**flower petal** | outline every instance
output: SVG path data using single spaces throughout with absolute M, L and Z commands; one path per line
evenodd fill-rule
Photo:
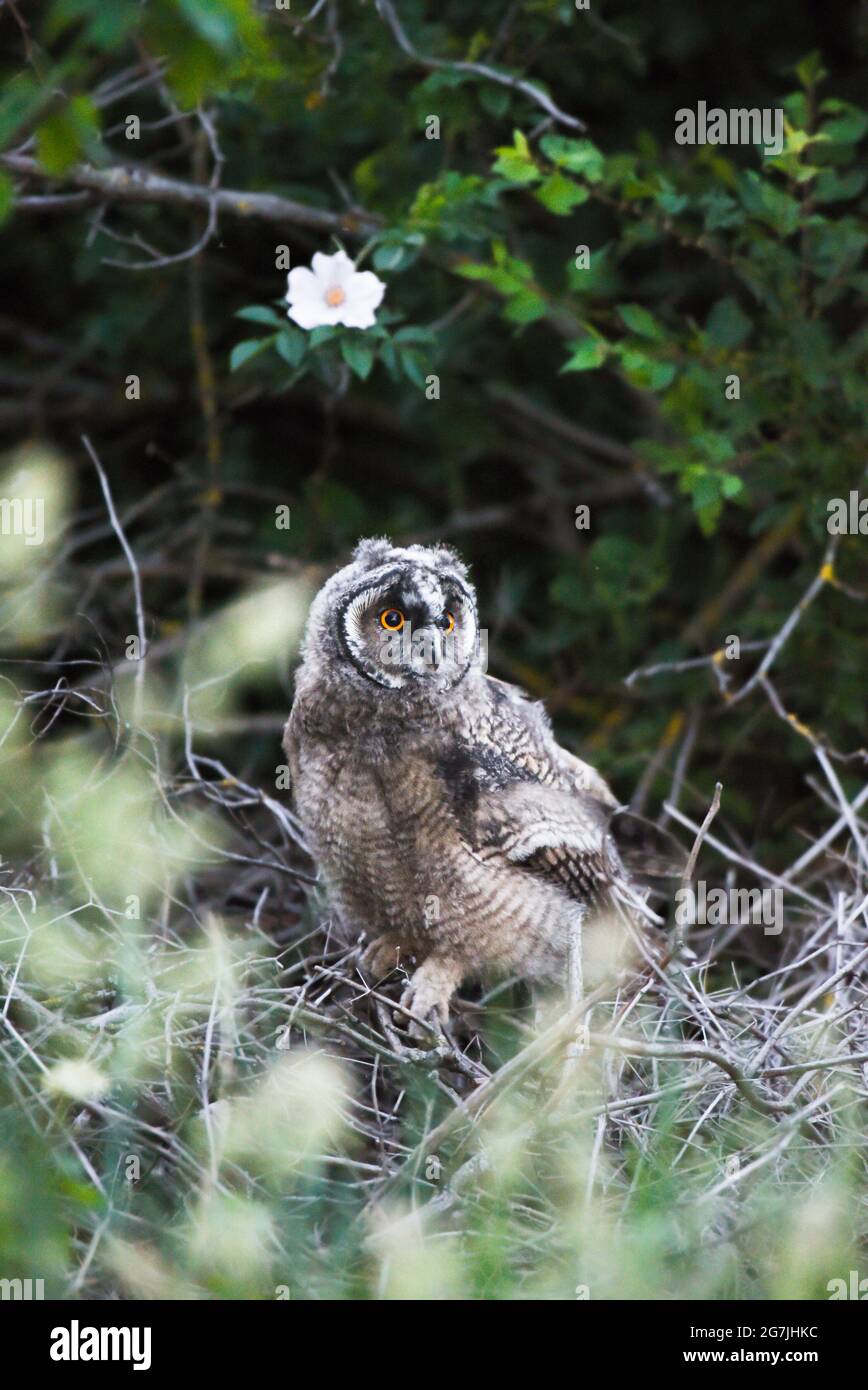
M 372 272 L 366 271 L 354 274 L 348 289 L 348 297 L 355 302 L 364 302 L 374 309 L 378 307 L 382 300 L 387 286 Z
M 330 255 L 320 252 L 314 254 L 312 260 L 313 273 L 322 287 L 328 288 L 337 284 L 343 286 L 352 274 L 354 269 L 354 264 L 343 251 Z
M 355 264 L 343 251 L 339 251 L 329 258 L 330 264 L 329 278 L 331 286 L 339 286 L 347 291 L 355 275 Z
M 319 298 L 305 297 L 294 302 L 288 310 L 288 317 L 302 329 L 309 330 L 333 321 L 327 314 L 327 308 Z
M 350 297 L 340 308 L 341 312 L 340 322 L 347 327 L 363 329 L 373 326 L 376 320 L 374 307 L 370 304 Z
M 316 252 L 312 258 L 312 272 L 320 283 L 327 285 L 331 282 L 331 268 L 333 257 L 321 252 Z
M 321 296 L 321 287 L 317 278 L 308 267 L 296 267 L 289 272 L 287 282 L 288 286 L 286 298 L 291 302 L 298 298 L 314 295 Z

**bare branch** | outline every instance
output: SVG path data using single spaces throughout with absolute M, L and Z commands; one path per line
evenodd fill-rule
M 350 236 L 369 235 L 380 227 L 379 219 L 366 211 L 354 209 L 339 213 L 317 208 L 274 194 L 221 189 L 215 193 L 210 187 L 168 177 L 134 165 L 115 165 L 100 169 L 88 164 L 75 165 L 61 176 L 48 175 L 33 157 L 15 154 L 0 156 L 0 163 L 11 172 L 53 183 L 59 182 L 96 193 L 109 202 L 159 204 L 201 208 L 248 218 L 256 218 L 268 222 L 301 226 L 329 233 L 335 232 Z
M 451 61 L 422 54 L 411 44 L 390 0 L 376 0 L 377 10 L 391 31 L 398 45 L 405 54 L 424 67 L 431 69 L 448 69 L 467 72 L 500 85 L 519 91 L 560 124 L 572 129 L 584 131 L 588 128 L 583 121 L 561 110 L 542 89 L 524 79 L 520 79 L 480 63 L 465 61 Z

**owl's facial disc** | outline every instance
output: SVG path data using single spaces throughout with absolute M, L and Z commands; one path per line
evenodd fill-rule
M 337 613 L 337 636 L 345 657 L 362 677 L 388 689 L 407 689 L 419 684 L 442 691 L 451 689 L 467 674 L 476 652 L 477 624 L 473 593 L 462 579 L 419 565 L 381 568 L 367 577 L 343 599 Z

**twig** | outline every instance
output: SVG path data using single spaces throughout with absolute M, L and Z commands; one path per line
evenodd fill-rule
M 82 435 L 82 441 L 97 472 L 112 526 L 118 538 L 131 572 L 134 592 L 136 623 L 139 647 L 138 663 L 136 667 L 134 709 L 134 725 L 138 728 L 142 715 L 147 646 L 145 619 L 141 581 L 138 565 L 116 512 L 108 480 L 90 440 L 87 435 Z
M 730 702 L 734 704 L 745 698 L 768 672 L 791 634 L 801 619 L 804 613 L 834 574 L 834 562 L 840 539 L 835 535 L 827 545 L 820 568 L 800 600 L 770 643 L 765 656 L 757 669 L 745 683 L 733 694 L 729 696 Z
M 722 790 L 722 784 L 717 781 L 711 804 L 697 833 L 682 876 L 681 884 L 682 896 L 681 900 L 683 908 L 687 894 L 690 890 L 700 850 L 709 829 L 719 810 Z M 683 948 L 686 938 L 686 922 L 677 918 L 675 936 L 675 955 Z M 668 814 L 673 814 L 674 808 L 668 802 L 666 808 Z
M 486 65 L 474 62 L 441 59 L 422 54 L 411 44 L 390 0 L 375 0 L 377 10 L 391 31 L 398 45 L 405 54 L 424 67 L 431 69 L 447 68 L 451 70 L 467 72 L 503 86 L 519 91 L 542 109 L 557 122 L 569 128 L 583 131 L 588 128 L 580 119 L 562 111 L 547 95 L 542 89 L 529 82 L 498 71 Z

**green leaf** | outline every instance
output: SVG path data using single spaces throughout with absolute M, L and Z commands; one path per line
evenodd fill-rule
M 398 351 L 392 341 L 387 340 L 382 343 L 380 350 L 380 358 L 393 380 L 398 380 L 401 369 L 399 359 Z
M 785 236 L 791 235 L 800 226 L 801 208 L 798 201 L 778 188 L 769 178 L 765 178 L 753 170 L 747 170 L 739 180 L 739 188 L 742 204 L 749 213 Z
M 526 263 L 507 256 L 495 246 L 494 253 L 497 263 L 493 265 L 479 262 L 468 261 L 456 266 L 454 270 L 465 278 L 482 281 L 489 284 L 500 293 L 510 295 L 518 292 L 526 287 L 526 282 L 532 278 L 532 268 Z
M 62 110 L 51 115 L 40 124 L 36 132 L 37 157 L 42 168 L 47 174 L 62 174 L 77 162 L 92 143 L 98 128 L 97 113 L 90 100 L 84 96 L 77 96 Z
M 868 114 L 854 107 L 850 107 L 843 115 L 825 123 L 823 127 L 823 134 L 829 141 L 839 143 L 858 143 L 868 128 Z
M 380 270 L 393 271 L 398 270 L 405 256 L 405 248 L 398 242 L 389 242 L 377 247 L 373 253 L 372 260 L 375 269 Z
M 724 500 L 736 497 L 744 490 L 742 480 L 736 475 L 712 469 L 703 464 L 691 464 L 684 471 L 679 481 L 679 490 L 690 495 L 700 527 L 704 535 L 709 536 L 713 534 L 723 510 Z
M 525 277 L 516 273 L 514 270 L 501 267 L 492 267 L 490 273 L 486 278 L 493 288 L 502 294 L 509 295 L 517 292 L 525 288 Z
M 322 344 L 327 343 L 335 337 L 336 333 L 336 328 L 331 325 L 322 325 L 315 328 L 309 332 L 308 339 L 309 346 L 313 349 L 319 348 Z
M 493 167 L 493 172 L 505 178 L 510 182 L 523 185 L 538 181 L 541 175 L 535 164 L 526 136 L 519 129 L 513 132 L 513 145 L 497 147 L 494 153 L 499 156 Z
M 785 154 L 793 154 L 800 155 L 808 145 L 828 140 L 828 136 L 822 132 L 809 132 L 803 129 L 795 128 L 787 123 L 784 150 Z
M 618 313 L 629 330 L 638 335 L 656 340 L 662 340 L 665 336 L 663 329 L 651 313 L 643 307 L 637 304 L 618 305 Z
M 510 98 L 510 90 L 502 86 L 482 85 L 479 91 L 479 97 L 480 105 L 491 115 L 499 119 L 505 116 L 509 106 Z
M 84 0 L 66 0 L 66 3 L 56 3 L 50 10 L 47 17 L 44 37 L 52 42 L 74 24 L 80 25 L 79 34 L 87 44 L 103 50 L 110 50 L 118 47 L 127 32 L 141 22 L 141 6 L 138 0 L 112 0 L 112 4 L 88 3 Z
M 428 346 L 432 345 L 436 342 L 436 338 L 429 328 L 419 325 L 407 325 L 394 332 L 394 341 L 399 344 L 406 343 L 416 343 Z
M 587 189 L 556 171 L 546 179 L 534 193 L 534 197 L 550 211 L 558 215 L 567 215 L 574 207 L 586 202 L 589 196 Z
M 737 225 L 742 221 L 742 212 L 734 198 L 719 189 L 712 189 L 699 199 L 699 204 L 703 208 L 705 227 L 710 231 L 722 229 Z
M 723 504 L 719 482 L 715 475 L 705 474 L 697 478 L 692 489 L 692 498 L 699 525 L 704 535 L 709 536 L 713 534 L 723 508 Z
M 298 367 L 307 350 L 307 339 L 305 333 L 295 328 L 284 326 L 274 341 L 275 348 L 280 357 L 292 368 Z
M 655 391 L 664 389 L 671 384 L 676 374 L 675 364 L 653 358 L 643 352 L 628 347 L 618 349 L 623 370 L 632 384 L 639 388 Z
M 355 375 L 364 381 L 369 376 L 375 359 L 374 349 L 355 335 L 342 337 L 340 344 L 341 353 L 344 360 Z
M 454 268 L 456 274 L 471 280 L 487 281 L 492 268 L 485 263 L 467 260 L 467 261 L 457 263 Z
M 735 450 L 731 440 L 728 435 L 710 430 L 702 430 L 691 436 L 691 444 L 714 464 L 721 464 L 727 462 L 735 456 Z
M 540 143 L 543 153 L 554 163 L 573 172 L 581 175 L 590 182 L 594 183 L 602 180 L 605 161 L 602 153 L 589 140 L 579 140 L 559 135 L 551 134 L 543 137 Z
M 548 311 L 548 306 L 545 299 L 531 289 L 524 289 L 508 300 L 503 310 L 504 316 L 509 320 L 518 324 L 527 324 L 535 321 L 545 316 Z
M 230 371 L 234 372 L 240 369 L 246 363 L 266 349 L 273 341 L 273 337 L 243 340 L 234 346 L 230 355 Z
M 266 306 L 256 305 L 250 305 L 237 310 L 234 316 L 245 321 L 270 327 L 283 328 L 285 324 L 285 318 L 280 315 L 273 309 Z
M 664 390 L 672 383 L 677 373 L 676 364 L 670 362 L 658 361 L 652 364 L 649 374 L 649 388 L 654 391 Z
M 29 72 L 19 72 L 5 78 L 0 95 L 0 147 L 4 148 L 10 143 L 16 132 L 22 125 L 31 121 L 41 110 L 44 100 L 44 87 L 34 81 Z
M 406 232 L 397 227 L 384 233 L 373 253 L 372 260 L 375 269 L 396 272 L 406 270 L 417 260 L 425 241 L 424 236 L 418 232 Z
M 509 182 L 520 185 L 527 185 L 538 181 L 542 176 L 532 161 L 525 160 L 508 147 L 504 147 L 497 151 L 499 157 L 493 165 L 493 172 L 504 178 Z
M 826 70 L 823 66 L 820 53 L 814 50 L 795 65 L 794 71 L 803 87 L 808 88 L 815 86 L 828 75 Z
M 839 175 L 835 170 L 826 168 L 821 171 L 814 186 L 812 194 L 814 201 L 818 203 L 828 203 L 847 200 L 860 196 L 868 180 L 868 175 L 858 170 L 854 170 Z
M 225 50 L 230 49 L 237 35 L 237 26 L 233 17 L 231 5 L 222 5 L 212 0 L 175 0 L 176 7 L 184 15 L 191 26 L 200 37 L 212 46 Z
M 706 326 L 706 331 L 712 344 L 721 348 L 736 348 L 746 341 L 752 331 L 752 322 L 744 313 L 735 298 L 728 296 L 717 301 L 710 312 Z
M 604 339 L 589 336 L 569 345 L 571 349 L 571 355 L 561 368 L 561 373 L 593 370 L 602 365 L 608 354 L 609 346 Z
M 651 179 L 635 177 L 632 173 L 624 179 L 621 188 L 622 196 L 632 201 L 655 196 L 656 191 L 655 185 Z
M 404 349 L 398 353 L 399 362 L 405 374 L 411 382 L 422 390 L 426 389 L 426 374 L 422 363 L 417 353 L 409 349 Z
M 225 83 L 242 63 L 252 72 L 264 65 L 268 51 L 261 14 L 246 0 L 170 0 L 139 7 L 141 36 L 149 49 L 169 58 L 166 80 L 185 106 L 194 107 L 212 90 Z
M 674 188 L 668 180 L 661 179 L 660 188 L 655 197 L 656 204 L 670 216 L 674 217 L 684 210 L 689 205 L 689 198 L 684 194 L 676 192 Z

